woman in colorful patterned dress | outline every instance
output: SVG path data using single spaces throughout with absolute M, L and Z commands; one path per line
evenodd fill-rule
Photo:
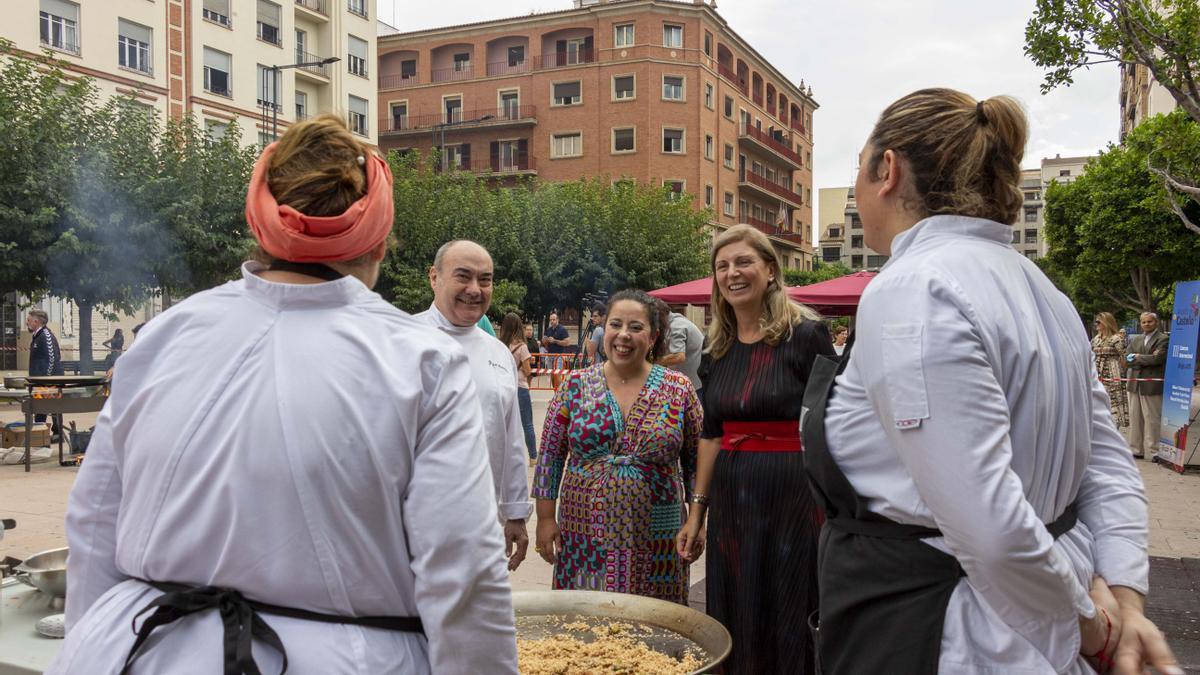
M 1114 315 L 1108 312 L 1102 312 L 1096 315 L 1095 322 L 1096 333 L 1092 340 L 1092 348 L 1095 354 L 1097 372 L 1103 382 L 1109 396 L 1111 413 L 1117 426 L 1121 428 L 1129 426 L 1128 396 L 1125 383 L 1119 379 L 1124 377 L 1120 367 L 1126 357 L 1126 340 L 1121 336 Z
M 688 377 L 653 363 L 663 352 L 667 335 L 665 314 L 658 311 L 655 300 L 641 291 L 621 291 L 609 302 L 604 337 L 605 363 L 572 373 L 557 391 L 547 411 L 532 496 L 537 500 L 536 551 L 554 566 L 553 588 L 631 593 L 686 604 L 688 593 L 688 564 L 676 553 L 674 537 L 683 523 L 685 498 L 691 494 L 702 409 Z

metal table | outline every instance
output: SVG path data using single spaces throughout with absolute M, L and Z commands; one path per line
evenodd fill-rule
M 63 436 L 65 429 L 62 423 L 62 415 L 67 414 L 75 414 L 101 411 L 107 399 L 107 389 L 102 389 L 99 394 L 91 396 L 63 396 L 63 389 L 72 387 L 104 385 L 106 381 L 105 376 L 31 376 L 26 379 L 29 395 L 21 400 L 22 411 L 25 415 L 25 451 L 24 456 L 25 472 L 31 472 L 31 434 L 34 416 L 39 414 L 51 415 L 57 418 L 59 429 L 58 455 L 60 465 L 64 465 Z M 54 388 L 58 390 L 56 397 L 35 397 L 34 389 Z
M 31 675 L 43 673 L 61 647 L 63 640 L 43 637 L 36 632 L 35 625 L 41 618 L 63 612 L 61 599 L 54 599 L 11 578 L 0 580 L 0 675 Z

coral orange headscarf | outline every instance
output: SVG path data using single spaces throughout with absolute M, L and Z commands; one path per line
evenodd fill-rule
M 294 262 L 324 262 L 350 260 L 365 254 L 385 240 L 392 228 L 394 215 L 393 205 L 392 177 L 388 164 L 373 152 L 364 152 L 367 186 L 367 193 L 340 215 L 325 217 L 308 216 L 287 205 L 279 205 L 268 188 L 267 169 L 272 152 L 277 146 L 273 143 L 265 148 L 256 163 L 247 193 L 245 215 L 256 239 L 267 254 L 279 259 Z

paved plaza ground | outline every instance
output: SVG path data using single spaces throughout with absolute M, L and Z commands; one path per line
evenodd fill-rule
M 1180 475 L 1142 460 L 1139 464 L 1150 503 L 1150 527 L 1149 552 L 1152 557 L 1152 586 L 1148 614 L 1164 629 L 1189 672 L 1200 673 L 1200 473 Z M 24 474 L 22 466 L 0 466 L 0 517 L 15 519 L 19 525 L 0 542 L 0 557 L 24 558 L 32 553 L 66 545 L 63 521 L 68 494 L 78 469 L 58 466 L 56 461 L 34 465 L 32 473 Z M 551 581 L 551 567 L 533 552 L 531 544 L 528 558 L 511 577 L 514 590 L 549 590 Z M 703 559 L 692 566 L 693 606 L 703 608 Z M 534 391 L 535 425 L 540 431 L 550 393 L 545 391 Z M 0 422 L 9 422 L 21 417 L 15 406 L 0 406 Z M 71 416 L 81 428 L 89 428 L 96 418 L 94 414 Z M 536 527 L 536 519 L 528 525 L 531 541 Z

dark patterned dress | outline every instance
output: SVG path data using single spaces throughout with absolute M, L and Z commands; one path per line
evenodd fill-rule
M 688 377 L 655 365 L 626 419 L 608 388 L 600 365 L 573 372 L 555 394 L 546 415 L 532 497 L 539 499 L 560 499 L 557 512 L 564 548 L 554 568 L 553 588 L 624 592 L 686 604 L 689 589 L 687 564 L 676 554 L 675 537 L 681 527 L 685 490 L 690 497 L 702 411 Z
M 816 555 L 822 518 L 810 491 L 801 452 L 756 452 L 720 450 L 710 485 L 706 553 L 706 597 L 708 614 L 722 623 L 733 636 L 733 651 L 724 665 L 724 672 L 737 675 L 776 674 L 802 675 L 813 672 L 813 647 L 806 619 L 818 606 Z M 700 369 L 705 413 L 702 437 L 722 438 L 724 422 L 796 421 L 797 434 L 804 390 L 816 354 L 836 357 L 828 331 L 821 321 L 806 321 L 794 328 L 791 338 L 772 347 L 762 341 L 750 345 L 736 341 L 720 360 L 705 356 Z

